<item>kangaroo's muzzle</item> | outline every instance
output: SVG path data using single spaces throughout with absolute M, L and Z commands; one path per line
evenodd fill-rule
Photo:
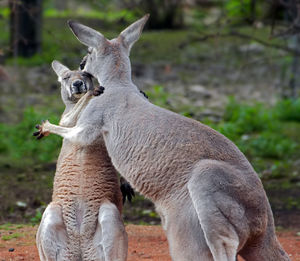
M 81 80 L 74 80 L 76 81 L 72 82 L 71 89 L 72 89 L 72 93 L 75 94 L 79 94 L 86 93 L 87 91 L 87 89 L 85 83 Z

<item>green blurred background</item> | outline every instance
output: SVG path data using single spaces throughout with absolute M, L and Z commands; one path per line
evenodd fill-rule
M 145 91 L 153 103 L 208 124 L 233 140 L 246 155 L 262 180 L 270 200 L 278 227 L 300 227 L 300 129 L 299 66 L 300 44 L 299 40 L 300 14 L 296 1 L 232 0 L 89 0 L 85 1 L 71 0 L 10 0 L 0 2 L 0 153 L 0 223 L 15 222 L 38 223 L 45 208 L 51 199 L 52 185 L 56 162 L 62 139 L 54 135 L 38 142 L 31 136 L 35 125 L 45 118 L 57 123 L 64 108 L 60 98 L 60 89 L 56 76 L 49 65 L 55 58 L 73 69 L 77 68 L 81 59 L 86 53 L 86 48 L 77 41 L 67 26 L 66 21 L 73 18 L 100 31 L 108 38 L 116 37 L 121 30 L 146 13 L 150 13 L 150 19 L 140 40 L 136 43 L 131 52 L 133 79 L 139 88 Z M 156 224 L 160 222 L 152 204 L 138 194 L 132 204 L 126 203 L 124 210 L 124 221 L 140 224 Z

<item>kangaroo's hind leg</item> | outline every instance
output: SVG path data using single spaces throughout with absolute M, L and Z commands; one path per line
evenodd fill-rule
M 227 192 L 234 188 L 228 184 L 232 181 L 235 182 L 232 173 L 228 173 L 229 170 L 220 165 L 214 165 L 211 161 L 210 163 L 197 166 L 193 171 L 192 176 L 188 184 L 189 193 L 196 211 L 208 245 L 215 261 L 236 261 L 237 255 L 240 245 L 244 244 L 244 241 L 248 232 L 248 228 L 245 221 L 246 218 L 244 208 Z
M 67 237 L 66 229 L 62 218 L 61 207 L 58 205 L 50 203 L 46 209 L 43 215 L 42 220 L 38 229 L 36 237 L 36 241 L 40 259 L 42 261 L 54 261 L 63 260 L 66 253 Z
M 207 244 L 196 212 L 193 206 L 192 200 L 188 197 L 176 202 L 176 207 L 172 207 L 167 209 L 163 208 L 157 209 L 162 219 L 162 224 L 167 236 L 171 256 L 173 261 L 213 261 L 213 257 L 209 248 Z
M 98 219 L 98 223 L 93 242 L 96 249 L 97 255 L 97 260 L 114 261 L 125 261 L 127 258 L 128 247 L 127 234 L 123 223 L 119 211 L 115 205 L 109 202 L 101 204 L 99 211 Z M 103 259 L 99 257 L 104 257 Z

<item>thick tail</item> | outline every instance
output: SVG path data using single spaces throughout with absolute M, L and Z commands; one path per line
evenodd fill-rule
M 268 224 L 266 232 L 262 235 L 251 241 L 243 247 L 239 254 L 246 260 L 261 261 L 290 261 L 290 258 L 281 245 L 278 240 L 275 233 L 273 215 L 270 207 L 269 206 L 268 215 Z

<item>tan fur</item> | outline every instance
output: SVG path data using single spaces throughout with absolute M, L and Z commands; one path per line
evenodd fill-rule
M 91 243 L 96 230 L 98 215 L 98 210 L 103 202 L 111 202 L 116 205 L 121 213 L 122 209 L 121 195 L 117 175 L 115 170 L 112 166 L 105 148 L 98 145 L 96 146 L 81 147 L 72 144 L 65 140 L 57 164 L 57 170 L 55 175 L 53 191 L 52 202 L 56 203 L 62 207 L 62 215 L 66 228 L 70 245 L 68 248 L 70 255 L 75 256 L 76 250 L 79 250 L 78 254 L 85 253 L 86 257 L 82 255 L 82 260 L 89 260 L 87 257 L 95 251 Z

